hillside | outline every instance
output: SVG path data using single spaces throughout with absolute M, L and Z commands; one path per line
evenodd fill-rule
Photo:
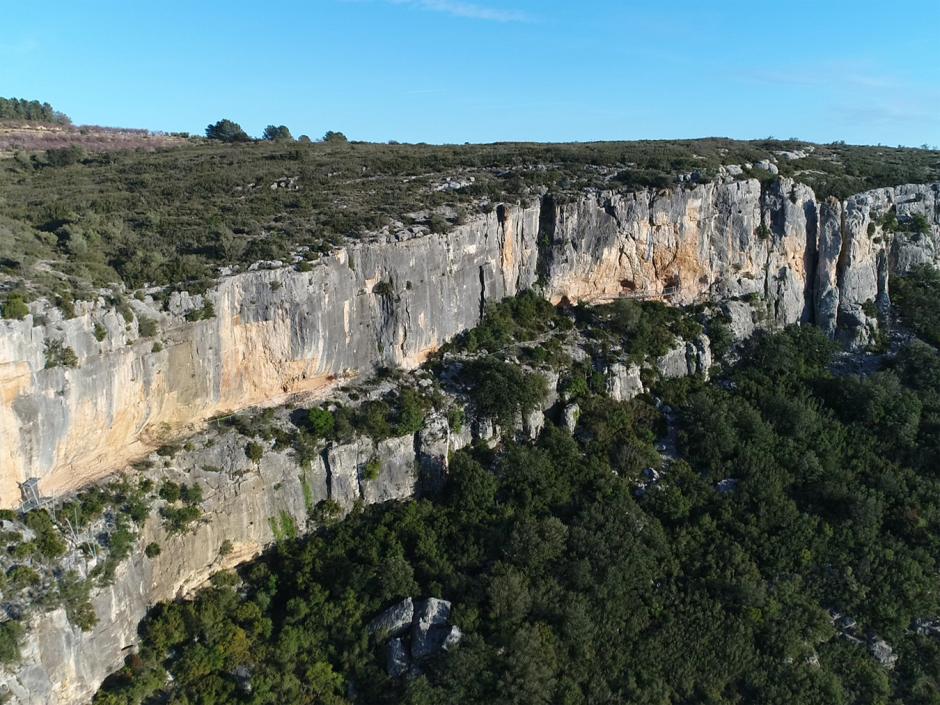
M 274 140 L 236 142 L 128 133 L 122 150 L 118 133 L 33 121 L 13 129 L 62 141 L 21 146 L 0 166 L 0 696 L 25 705 L 86 703 L 93 696 L 104 705 L 175 703 L 554 703 L 931 702 L 936 697 L 937 571 L 937 355 L 940 245 L 940 153 L 924 150 L 733 140 L 444 146 Z

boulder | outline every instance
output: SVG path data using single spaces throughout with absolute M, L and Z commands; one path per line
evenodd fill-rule
M 893 652 L 893 648 L 883 639 L 879 637 L 872 637 L 869 641 L 869 649 L 871 654 L 881 665 L 887 669 L 893 669 L 899 657 Z
M 451 602 L 435 598 L 429 598 L 416 603 L 411 635 L 411 655 L 414 660 L 426 658 L 442 648 L 451 631 L 448 621 L 450 616 Z
M 763 170 L 775 175 L 779 173 L 779 170 L 776 164 L 775 164 L 769 160 L 761 160 L 753 164 L 754 168 Z
M 417 440 L 417 454 L 420 473 L 420 485 L 422 490 L 434 494 L 442 488 L 447 475 L 449 453 L 451 445 L 451 431 L 447 418 L 442 414 L 435 412 L 428 415 L 423 427 L 418 433 Z
M 410 660 L 402 638 L 397 637 L 390 640 L 386 647 L 386 668 L 388 675 L 394 678 L 398 678 L 408 672 L 410 665 Z
M 415 467 L 416 459 L 413 434 L 386 439 L 376 444 L 373 455 L 360 462 L 358 467 L 359 483 L 363 498 L 368 503 L 373 503 L 410 497 L 415 493 L 417 478 Z M 366 467 L 370 460 L 380 462 L 381 469 L 377 477 L 370 479 L 366 476 Z
M 456 625 L 452 625 L 445 638 L 442 647 L 446 652 L 452 650 L 459 644 L 463 637 L 462 631 Z
M 656 361 L 656 368 L 662 378 L 671 379 L 700 374 L 707 379 L 712 362 L 710 342 L 706 335 L 701 334 L 693 341 L 678 340 L 676 346 L 670 350 Z
M 756 328 L 756 324 L 754 318 L 754 311 L 751 305 L 743 301 L 732 300 L 722 304 L 721 311 L 728 320 L 728 327 L 735 341 L 740 341 L 748 338 L 752 335 Z
M 607 381 L 607 394 L 616 401 L 628 401 L 643 393 L 644 387 L 641 379 L 639 366 L 634 364 L 626 365 L 620 362 L 611 364 L 608 368 Z
M 372 443 L 369 439 L 361 438 L 347 444 L 334 445 L 327 449 L 325 456 L 329 485 L 330 498 L 345 509 L 349 509 L 361 497 L 359 476 L 360 472 L 360 466 L 368 461 L 373 453 Z
M 374 634 L 380 642 L 389 637 L 402 635 L 412 624 L 415 614 L 415 607 L 412 598 L 408 597 L 387 609 L 371 621 L 368 627 L 369 634 Z
M 730 494 L 736 492 L 739 480 L 735 478 L 726 478 L 719 481 L 716 485 L 716 489 L 719 494 Z
M 571 433 L 574 433 L 580 416 L 580 406 L 576 403 L 571 403 L 564 407 L 562 414 L 562 426 Z
M 522 429 L 524 436 L 531 440 L 535 440 L 538 436 L 544 426 L 545 419 L 543 410 L 539 408 L 534 408 L 522 417 Z

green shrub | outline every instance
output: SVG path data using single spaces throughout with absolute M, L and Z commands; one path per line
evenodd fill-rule
M 478 411 L 485 417 L 494 419 L 504 430 L 512 428 L 517 415 L 523 415 L 535 408 L 543 401 L 548 392 L 544 376 L 536 373 L 527 373 L 517 366 L 500 360 L 491 355 L 468 363 L 465 368 L 466 376 L 470 383 L 470 395 Z
M 72 348 L 64 344 L 63 340 L 51 339 L 46 341 L 45 346 L 45 366 L 47 369 L 57 367 L 62 367 L 75 368 L 78 364 L 78 360 L 77 356 Z
M 53 522 L 52 518 L 46 510 L 38 509 L 29 512 L 25 519 L 26 526 L 32 530 L 36 536 L 34 543 L 37 551 L 44 557 L 48 559 L 54 559 L 63 556 L 67 551 L 67 545 L 61 535 L 60 531 Z
M 45 152 L 45 161 L 47 165 L 54 167 L 62 167 L 76 164 L 85 158 L 85 151 L 81 146 L 73 144 L 65 147 L 48 149 Z
M 262 136 L 263 139 L 269 141 L 289 141 L 293 140 L 290 130 L 284 125 L 277 126 L 273 125 L 268 125 L 265 129 Z
M 158 493 L 160 498 L 171 503 L 177 502 L 180 498 L 181 494 L 181 488 L 178 483 L 167 480 L 160 484 L 161 485 Z
M 368 481 L 374 481 L 380 476 L 382 469 L 381 461 L 377 457 L 373 457 L 364 465 L 363 478 Z
M 141 337 L 152 337 L 158 334 L 158 326 L 156 320 L 149 318 L 138 318 L 138 332 Z
M 186 320 L 192 322 L 203 320 L 208 320 L 216 316 L 213 304 L 209 301 L 205 301 L 202 307 L 192 310 L 185 315 Z
M 245 451 L 247 457 L 256 464 L 259 464 L 264 454 L 264 447 L 260 444 L 254 441 L 250 441 L 246 446 Z
M 184 503 L 192 505 L 199 504 L 203 501 L 203 491 L 202 486 L 197 483 L 189 485 L 182 484 L 180 487 L 180 498 Z
M 107 335 L 107 330 L 101 323 L 95 322 L 94 327 L 93 334 L 96 340 L 100 342 L 104 340 Z
M 245 132 L 239 124 L 227 119 L 222 119 L 217 122 L 208 126 L 205 131 L 207 139 L 230 143 L 239 142 L 249 142 L 251 138 Z
M 25 301 L 22 296 L 13 294 L 7 297 L 2 307 L 3 318 L 18 320 L 22 320 L 25 316 L 29 314 L 29 309 Z
M 308 415 L 308 423 L 311 433 L 317 438 L 325 439 L 331 436 L 335 427 L 335 419 L 333 413 L 325 409 L 315 407 L 309 410 Z
M 925 341 L 935 346 L 940 345 L 940 308 L 937 304 L 940 299 L 940 271 L 929 265 L 924 265 L 911 271 L 905 276 L 892 278 L 892 299 L 900 313 L 901 321 Z
M 74 571 L 69 571 L 58 580 L 58 598 L 65 607 L 66 614 L 70 622 L 84 631 L 90 631 L 98 622 L 98 618 L 89 598 L 91 583 L 83 579 Z
M 463 408 L 464 407 L 456 406 L 448 410 L 447 416 L 448 424 L 452 433 L 458 434 L 461 433 L 465 423 L 465 412 Z
M 11 619 L 0 623 L 0 663 L 9 664 L 16 663 L 20 658 L 20 644 L 25 634 L 25 630 L 22 624 L 18 621 Z
M 200 509 L 197 505 L 185 504 L 181 506 L 174 506 L 168 505 L 161 508 L 160 513 L 164 520 L 164 524 L 170 533 L 179 534 L 184 533 L 193 527 L 191 526 L 203 515 Z
M 145 555 L 149 558 L 154 558 L 160 555 L 162 550 L 160 546 L 157 542 L 149 542 L 145 548 Z

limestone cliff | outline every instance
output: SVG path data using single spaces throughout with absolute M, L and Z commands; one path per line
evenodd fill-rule
M 129 301 L 135 315 L 130 323 L 102 299 L 77 305 L 77 316 L 65 321 L 56 309 L 34 305 L 34 315 L 0 324 L 0 506 L 20 502 L 19 483 L 37 477 L 42 494 L 62 493 L 101 477 L 168 440 L 193 430 L 211 416 L 254 405 L 279 403 L 294 393 L 322 393 L 338 382 L 381 365 L 413 367 L 454 334 L 475 324 L 485 303 L 537 285 L 551 300 L 598 301 L 623 295 L 664 298 L 680 304 L 709 299 L 757 298 L 763 300 L 769 324 L 814 322 L 854 343 L 865 344 L 877 324 L 869 306 L 887 303 L 889 271 L 936 259 L 940 185 L 902 186 L 819 203 L 808 187 L 783 178 L 764 189 L 756 180 L 732 180 L 689 187 L 631 193 L 593 192 L 564 204 L 549 196 L 529 207 L 504 205 L 446 234 L 425 235 L 398 242 L 387 239 L 350 244 L 321 259 L 309 272 L 285 266 L 228 276 L 203 295 L 174 294 L 162 309 L 151 297 Z M 883 218 L 891 212 L 903 221 L 915 213 L 926 217 L 932 232 L 916 236 L 884 232 Z M 76 352 L 77 367 L 45 366 L 48 341 L 59 341 Z M 205 320 L 187 321 L 185 316 L 209 302 L 215 314 Z M 155 336 L 141 337 L 141 320 L 156 322 Z
M 671 191 L 589 194 L 566 204 L 547 197 L 533 207 L 503 207 L 446 235 L 428 235 L 400 242 L 366 242 L 335 251 L 305 273 L 288 266 L 230 276 L 204 295 L 174 294 L 162 308 L 150 296 L 129 302 L 135 314 L 132 322 L 102 301 L 78 304 L 78 316 L 64 321 L 51 307 L 23 320 L 0 323 L 0 499 L 8 505 L 19 503 L 19 481 L 36 476 L 44 493 L 62 492 L 104 475 L 218 413 L 258 404 L 274 404 L 295 393 L 319 393 L 379 365 L 414 366 L 452 335 L 478 322 L 484 302 L 538 286 L 551 299 L 598 301 L 620 296 L 663 297 L 677 303 L 726 298 L 736 337 L 753 331 L 752 306 L 733 300 L 744 297 L 764 312 L 764 323 L 815 322 L 830 333 L 863 343 L 876 324 L 865 311 L 887 302 L 890 274 L 937 258 L 940 185 L 898 187 L 820 203 L 806 187 L 783 180 L 763 190 L 757 181 L 736 181 Z M 192 590 L 214 571 L 250 559 L 275 538 L 271 519 L 287 514 L 303 526 L 312 501 L 329 498 L 342 507 L 411 496 L 420 478 L 436 484 L 449 451 L 468 443 L 471 423 L 458 435 L 436 414 L 418 434 L 374 443 L 366 439 L 328 448 L 304 471 L 291 453 L 267 449 L 263 464 L 254 467 L 234 433 L 207 434 L 160 473 L 205 485 L 204 521 L 191 533 L 169 534 L 157 517 L 146 524 L 138 546 L 155 541 L 165 549 L 152 559 L 139 552 L 120 565 L 113 585 L 92 594 L 99 625 L 81 633 L 60 610 L 35 615 L 20 666 L 0 675 L 17 703 L 83 703 L 137 641 L 136 626 L 150 604 Z M 708 370 L 708 340 L 685 341 L 655 364 L 665 377 Z M 643 389 L 639 368 L 616 363 L 607 371 L 610 393 L 628 399 Z M 885 232 L 885 214 L 926 216 L 932 232 L 920 235 Z M 61 340 L 76 352 L 78 367 L 45 367 L 48 340 Z M 186 321 L 186 313 L 202 308 L 209 300 L 216 314 L 207 320 Z M 477 418 L 473 425 L 480 440 L 493 437 L 492 422 Z M 364 476 L 364 465 L 375 458 L 382 462 L 383 472 L 373 481 Z M 520 421 L 523 433 L 537 433 L 541 412 Z M 155 335 L 141 336 L 141 328 L 146 320 L 157 321 Z
M 205 490 L 201 519 L 191 532 L 174 533 L 163 525 L 156 506 L 137 540 L 139 549 L 119 565 L 112 585 L 92 592 L 92 604 L 100 620 L 92 630 L 84 632 L 69 621 L 64 608 L 33 614 L 18 667 L 0 669 L 0 695 L 9 694 L 15 703 L 38 705 L 49 703 L 73 704 L 88 702 L 102 681 L 138 643 L 137 625 L 153 603 L 187 594 L 205 582 L 213 572 L 243 563 L 273 542 L 278 525 L 288 522 L 304 533 L 313 504 L 329 498 L 347 510 L 356 501 L 367 503 L 411 497 L 417 481 L 416 462 L 419 456 L 413 435 L 389 439 L 377 444 L 365 438 L 324 451 L 307 469 L 300 466 L 294 452 L 266 449 L 263 462 L 255 465 L 245 454 L 245 438 L 230 430 L 220 433 L 211 432 L 191 439 L 189 451 L 180 451 L 170 468 L 151 471 L 152 477 L 187 482 L 198 482 Z M 364 464 L 372 458 L 381 465 L 377 478 L 364 477 Z M 148 557 L 141 548 L 153 541 L 163 548 L 159 555 Z

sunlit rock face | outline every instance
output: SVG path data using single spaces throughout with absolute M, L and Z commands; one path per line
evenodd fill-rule
M 807 186 L 783 178 L 764 189 L 757 180 L 726 181 L 668 190 L 646 190 L 633 193 L 595 192 L 562 203 L 549 195 L 527 207 L 504 205 L 446 233 L 352 244 L 323 257 L 306 273 L 289 266 L 228 276 L 203 295 L 174 294 L 165 307 L 148 298 L 127 300 L 135 315 L 129 321 L 102 300 L 78 303 L 76 317 L 65 321 L 55 308 L 33 303 L 33 316 L 0 324 L 0 506 L 13 506 L 21 500 L 20 483 L 35 477 L 43 494 L 61 494 L 101 477 L 171 439 L 197 430 L 209 417 L 251 406 L 280 403 L 296 394 L 322 394 L 343 381 L 383 365 L 413 368 L 453 335 L 476 324 L 486 303 L 535 287 L 552 301 L 599 302 L 621 297 L 661 298 L 676 304 L 744 298 L 762 303 L 766 326 L 811 321 L 853 345 L 866 345 L 878 325 L 868 304 L 886 305 L 890 274 L 937 258 L 938 185 L 902 186 L 819 203 Z M 916 237 L 883 232 L 882 218 L 892 210 L 901 220 L 920 213 L 932 224 L 932 233 Z M 77 367 L 46 367 L 46 346 L 60 340 L 77 354 Z M 213 316 L 189 322 L 185 317 L 209 302 Z M 141 320 L 156 325 L 154 335 L 141 336 Z

